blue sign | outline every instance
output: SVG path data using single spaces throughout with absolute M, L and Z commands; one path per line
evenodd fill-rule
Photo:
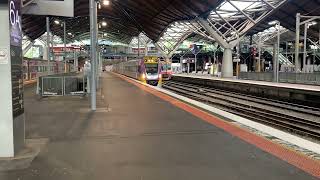
M 21 17 L 21 0 L 9 0 L 9 18 L 10 36 L 10 43 L 12 46 L 16 46 L 21 47 L 22 45 L 22 36 Z
M 201 51 L 201 47 L 195 44 L 194 43 L 191 47 L 191 52 L 195 55 L 196 55 Z

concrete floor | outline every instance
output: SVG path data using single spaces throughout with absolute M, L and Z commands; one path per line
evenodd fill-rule
M 233 136 L 154 96 L 110 74 L 104 74 L 103 85 L 97 104 L 101 108 L 95 113 L 88 112 L 89 103 L 87 98 L 81 99 L 77 97 L 53 98 L 37 100 L 31 87 L 26 89 L 25 100 L 27 129 L 26 130 L 27 138 L 49 138 L 50 142 L 28 169 L 8 172 L 0 174 L 0 180 L 110 180 L 214 180 L 231 180 L 242 179 L 246 180 L 269 179 L 280 179 L 301 180 L 316 179 L 285 162 Z

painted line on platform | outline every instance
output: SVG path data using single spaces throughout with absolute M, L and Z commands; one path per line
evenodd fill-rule
M 138 81 L 119 74 L 111 73 L 133 84 L 141 89 L 146 91 L 178 107 L 211 124 L 217 127 L 222 129 L 227 132 L 259 148 L 264 151 L 269 153 L 279 158 L 314 176 L 320 179 L 320 162 L 295 151 L 287 148 L 281 145 L 271 141 L 261 136 L 259 136 L 249 131 L 230 123 L 211 114 L 193 106 L 197 106 L 213 113 L 244 124 L 250 126 L 266 133 L 287 141 L 287 139 L 289 143 L 293 138 L 296 144 L 306 145 L 300 143 L 307 143 L 306 147 L 312 148 L 315 152 L 319 152 L 320 148 L 319 147 L 320 145 L 278 130 L 252 121 L 246 119 L 223 111 L 213 107 L 197 101 L 176 94 L 157 87 L 150 86 Z M 193 105 L 186 104 L 185 102 L 192 104 Z M 313 145 L 316 147 L 309 147 Z

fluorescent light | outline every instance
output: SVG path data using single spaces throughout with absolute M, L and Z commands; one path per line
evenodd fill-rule
M 107 33 L 104 33 L 103 36 L 107 36 Z
M 103 27 L 107 26 L 107 22 L 103 21 L 102 20 L 101 24 Z
M 271 21 L 267 24 L 271 25 L 275 25 L 279 23 L 279 21 L 277 20 L 273 20 L 275 21 Z
M 101 5 L 102 4 L 98 3 L 98 9 L 101 9 Z
M 73 34 L 70 32 L 67 34 L 71 36 Z
M 315 21 L 310 22 L 308 24 L 308 28 L 311 26 L 316 25 L 318 23 Z
M 108 0 L 103 0 L 102 3 L 103 5 L 108 6 L 110 5 L 110 1 Z
M 60 21 L 59 20 L 55 20 L 54 23 L 58 25 L 60 24 Z

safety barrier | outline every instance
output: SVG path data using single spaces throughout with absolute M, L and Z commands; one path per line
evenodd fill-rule
M 37 93 L 42 96 L 70 96 L 83 95 L 86 93 L 86 89 L 87 79 L 83 74 L 69 73 L 67 74 L 60 74 L 56 75 L 42 76 L 38 78 Z
M 320 85 L 320 73 L 297 73 L 283 72 L 279 72 L 279 82 L 286 83 L 309 84 L 312 85 Z M 239 77 L 239 79 L 251 80 L 264 81 L 269 81 L 269 82 L 273 81 L 273 72 L 240 72 Z

